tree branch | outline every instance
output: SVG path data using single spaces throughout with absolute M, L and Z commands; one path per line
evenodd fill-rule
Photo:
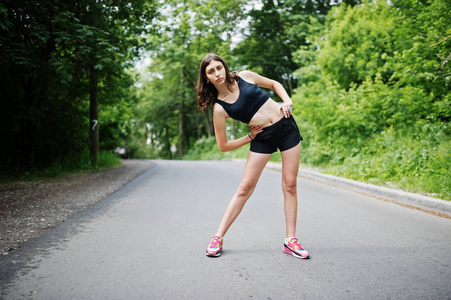
M 451 58 L 451 52 L 446 59 L 444 61 L 440 67 L 439 66 L 438 73 L 442 72 L 445 66 Z
M 432 47 L 433 47 L 441 44 L 451 38 L 451 36 L 446 37 L 444 40 L 443 40 L 435 44 L 429 46 Z

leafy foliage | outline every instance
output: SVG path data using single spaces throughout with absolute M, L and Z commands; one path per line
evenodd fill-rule
M 451 115 L 449 107 L 451 73 L 446 60 L 446 53 L 450 48 L 450 41 L 446 36 L 450 23 L 449 19 L 443 17 L 450 11 L 450 6 L 439 0 L 427 2 L 413 1 L 402 6 L 390 5 L 383 1 L 352 7 L 342 6 L 331 9 L 323 31 L 320 24 L 312 24 L 311 39 L 315 41 L 315 47 L 300 48 L 294 57 L 304 66 L 294 73 L 301 78 L 302 84 L 293 97 L 295 103 L 302 107 L 303 126 L 310 135 L 304 144 L 304 162 L 322 166 L 333 173 L 351 178 L 384 184 L 388 182 L 393 185 L 415 191 L 434 193 L 450 200 L 449 152 L 450 134 L 449 119 Z
M 2 142 L 0 149 L 3 153 L 0 164 L 4 172 L 21 172 L 50 165 L 56 160 L 82 152 L 89 146 L 88 131 L 91 125 L 86 117 L 89 107 L 88 98 L 93 86 L 99 94 L 103 113 L 115 109 L 128 98 L 131 81 L 125 77 L 124 69 L 139 52 L 140 46 L 140 34 L 150 31 L 146 27 L 148 21 L 152 20 L 155 10 L 152 2 L 141 0 L 124 1 L 120 0 L 110 1 L 77 0 L 72 2 L 42 0 L 36 1 L 14 0 L 4 0 L 0 6 L 0 87 L 0 96 L 2 109 L 0 115 L 0 135 Z M 104 126 L 100 120 L 101 134 L 106 137 L 118 138 L 113 132 L 123 120 L 117 119 L 110 123 L 113 127 Z M 120 140 L 104 142 L 104 147 L 110 147 Z M 91 84 L 94 72 L 96 77 L 95 85 Z
M 230 57 L 231 38 L 237 30 L 233 24 L 239 22 L 243 17 L 242 8 L 244 1 L 219 1 L 205 0 L 203 1 L 187 1 L 182 5 L 177 1 L 167 1 L 163 7 L 164 13 L 161 20 L 158 24 L 158 36 L 153 37 L 154 49 L 151 58 L 151 64 L 146 72 L 148 77 L 143 81 L 139 94 L 141 101 L 139 108 L 142 117 L 145 123 L 150 124 L 149 129 L 150 144 L 148 150 L 163 158 L 182 157 L 195 143 L 198 139 L 205 135 L 209 136 L 213 135 L 212 112 L 201 113 L 196 109 L 195 94 L 198 72 L 198 65 L 205 54 L 211 52 L 217 52 L 226 58 Z M 170 150 L 177 149 L 178 154 Z
M 127 148 L 127 157 L 205 159 L 246 158 L 247 146 L 230 153 L 220 153 L 215 143 L 211 108 L 202 114 L 196 107 L 195 98 L 199 62 L 206 53 L 215 52 L 227 60 L 232 70 L 250 69 L 283 83 L 295 103 L 294 112 L 304 137 L 302 161 L 342 176 L 428 193 L 450 200 L 450 140 L 451 96 L 450 92 L 451 6 L 446 0 L 343 1 L 273 0 L 240 1 L 212 0 L 162 1 L 132 0 L 96 1 L 92 0 L 50 1 L 5 0 L 0 5 L 0 102 L 1 169 L 6 173 L 23 172 L 78 161 L 81 169 L 85 168 L 85 155 L 89 146 L 88 131 L 92 125 L 88 119 L 90 99 L 99 97 L 100 148 L 110 152 L 117 147 Z M 250 131 L 247 125 L 228 120 L 227 135 L 232 139 Z M 150 64 L 144 71 L 133 67 L 139 57 L 147 54 Z

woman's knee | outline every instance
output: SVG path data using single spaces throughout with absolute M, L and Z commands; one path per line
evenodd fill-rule
M 254 183 L 246 180 L 243 180 L 238 187 L 237 196 L 242 197 L 250 197 L 253 192 L 255 185 Z
M 292 195 L 296 195 L 297 193 L 297 180 L 295 179 L 285 179 L 282 184 L 283 192 Z

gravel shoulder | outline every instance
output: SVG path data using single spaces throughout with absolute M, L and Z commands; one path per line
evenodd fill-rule
M 123 160 L 121 166 L 81 173 L 71 174 L 49 179 L 24 182 L 14 182 L 0 185 L 0 260 L 11 252 L 20 248 L 26 243 L 38 237 L 44 233 L 117 190 L 137 176 L 154 167 L 155 163 L 148 160 Z

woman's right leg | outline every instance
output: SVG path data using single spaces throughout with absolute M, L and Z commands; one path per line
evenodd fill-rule
M 216 236 L 223 237 L 240 213 L 246 202 L 252 194 L 255 188 L 259 178 L 265 166 L 269 160 L 272 154 L 263 154 L 249 151 L 247 160 L 244 171 L 242 180 L 236 192 L 230 202 L 219 226 Z

